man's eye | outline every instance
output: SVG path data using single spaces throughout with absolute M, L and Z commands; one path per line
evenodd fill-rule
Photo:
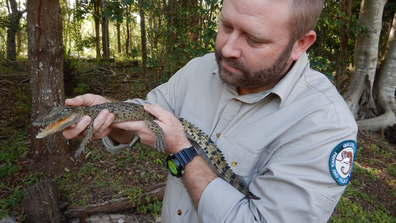
M 260 42 L 250 38 L 247 38 L 249 43 L 252 44 L 256 44 L 254 45 L 260 44 Z

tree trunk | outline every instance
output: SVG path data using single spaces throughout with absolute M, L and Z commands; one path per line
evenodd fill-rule
M 23 13 L 23 12 L 18 11 L 17 4 L 16 0 L 9 0 L 11 8 L 11 13 L 9 16 L 9 24 L 7 30 L 7 58 L 10 60 L 15 61 L 16 59 L 16 35 L 19 28 L 20 19 Z
M 150 30 L 154 30 L 153 27 L 153 2 L 154 1 L 150 0 L 150 5 L 151 7 L 149 9 L 149 28 Z M 149 38 L 150 44 L 150 57 L 154 59 L 155 59 L 154 50 L 153 37 L 153 33 L 152 31 L 149 37 L 150 39 Z
M 142 58 L 142 66 L 144 70 L 146 69 L 147 59 L 147 47 L 146 43 L 147 43 L 146 39 L 145 22 L 145 16 L 143 6 L 143 1 L 141 0 L 139 0 L 139 8 L 140 16 L 141 34 L 141 40 Z
M 126 55 L 129 56 L 130 54 L 129 50 L 130 36 L 129 24 L 127 21 L 126 26 L 126 39 L 125 43 L 126 41 L 125 45 L 126 44 L 125 48 L 126 52 Z
M 110 55 L 109 44 L 108 22 L 108 18 L 105 16 L 103 16 L 103 10 L 106 6 L 106 0 L 101 0 L 102 20 L 102 42 L 103 54 L 103 58 L 107 58 L 108 59 Z
M 60 195 L 59 189 L 57 185 L 54 181 L 50 180 L 47 180 L 40 182 L 31 187 L 27 189 L 24 196 L 23 203 L 24 210 L 26 214 L 28 223 L 57 223 L 66 222 L 66 218 L 62 216 L 62 215 L 58 207 L 59 205 L 58 203 Z
M 375 94 L 378 107 L 384 112 L 383 115 L 379 116 L 375 118 L 362 120 L 358 121 L 359 126 L 361 129 L 378 130 L 386 128 L 388 126 L 393 126 L 396 122 L 395 123 L 396 104 L 395 100 L 396 78 L 396 41 L 395 37 L 396 27 L 396 12 L 394 15 L 391 31 L 388 39 L 386 52 L 375 80 Z
M 378 53 L 379 39 L 382 26 L 382 17 L 384 6 L 387 0 L 363 0 L 361 4 L 360 14 L 358 24 L 364 26 L 368 29 L 368 33 L 363 33 L 359 34 L 356 40 L 355 50 L 354 71 L 348 90 L 344 96 L 349 107 L 353 114 L 358 118 L 357 114 L 360 112 L 362 104 L 369 104 L 372 102 L 366 102 L 364 98 L 372 98 L 372 92 L 364 92 L 366 79 L 366 75 L 371 84 L 371 90 L 377 68 Z M 369 97 L 365 97 L 364 94 L 369 94 Z
M 340 11 L 344 13 L 345 13 L 345 15 L 341 14 L 340 19 L 343 23 L 343 25 L 341 29 L 340 38 L 340 55 L 336 68 L 336 78 L 337 82 L 336 85 L 337 85 L 339 89 L 343 87 L 345 79 L 346 79 L 346 68 L 349 63 L 348 54 L 348 43 L 350 34 L 348 30 L 348 28 L 350 24 L 350 19 L 352 15 L 352 10 L 353 0 L 341 0 L 340 5 Z
M 56 104 L 63 104 L 65 99 L 64 92 L 63 69 L 63 55 L 62 32 L 62 23 L 60 6 L 58 0 L 27 0 L 27 6 L 28 52 L 29 68 L 32 96 L 32 119 L 35 120 L 39 117 L 47 115 Z M 66 141 L 63 137 L 54 135 L 39 140 L 32 136 L 31 151 L 35 156 L 39 156 L 44 153 L 57 154 L 63 154 L 68 152 Z M 33 136 L 37 135 L 39 129 L 32 126 L 31 135 Z
M 120 55 L 121 51 L 121 39 L 120 35 L 121 37 L 120 31 L 121 33 L 120 28 L 120 23 L 118 22 L 116 23 L 117 33 L 117 38 L 118 52 Z
M 96 57 L 98 60 L 101 56 L 100 47 L 100 24 L 99 20 L 100 16 L 99 11 L 99 1 L 101 0 L 93 0 L 94 14 L 93 14 L 95 26 L 95 30 L 96 44 Z

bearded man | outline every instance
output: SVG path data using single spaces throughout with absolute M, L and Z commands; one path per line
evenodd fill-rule
M 152 90 L 145 100 L 136 99 L 128 101 L 145 105 L 147 111 L 158 118 L 158 122 L 164 131 L 168 155 L 191 149 L 192 144 L 187 138 L 180 123 L 173 115 L 177 115 L 193 123 L 206 133 L 220 149 L 236 174 L 260 200 L 250 200 L 216 175 L 201 156 L 194 156 L 184 167 L 185 173 L 179 178 L 169 174 L 162 208 L 162 222 L 316 222 L 327 222 L 330 217 L 350 178 L 350 173 L 341 175 L 337 157 L 343 152 L 356 153 L 357 125 L 346 104 L 335 88 L 323 74 L 310 69 L 306 51 L 316 39 L 314 28 L 323 6 L 323 0 L 224 0 L 216 42 L 216 51 L 191 61 L 181 69 L 166 83 Z M 141 120 L 112 124 L 115 116 L 104 109 L 94 121 L 94 138 L 102 138 L 108 150 L 115 154 L 126 148 L 136 132 L 143 143 L 154 148 L 155 136 Z M 83 95 L 66 101 L 67 105 L 86 106 L 108 102 L 104 97 L 93 95 Z M 82 137 L 90 118 L 86 116 L 81 121 L 64 131 L 65 138 Z

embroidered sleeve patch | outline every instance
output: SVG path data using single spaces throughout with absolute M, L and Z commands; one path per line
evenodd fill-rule
M 331 153 L 329 161 L 330 171 L 333 177 L 339 185 L 343 186 L 347 184 L 349 181 L 352 173 L 353 165 L 357 149 L 356 150 L 356 145 L 355 141 L 351 140 L 347 140 L 342 142 L 335 147 Z

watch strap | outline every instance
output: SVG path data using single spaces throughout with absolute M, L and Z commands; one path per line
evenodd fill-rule
M 180 162 L 183 167 L 185 167 L 198 153 L 195 148 L 196 147 L 191 146 L 191 147 L 185 149 L 181 151 L 176 154 L 175 155 L 175 156 Z

